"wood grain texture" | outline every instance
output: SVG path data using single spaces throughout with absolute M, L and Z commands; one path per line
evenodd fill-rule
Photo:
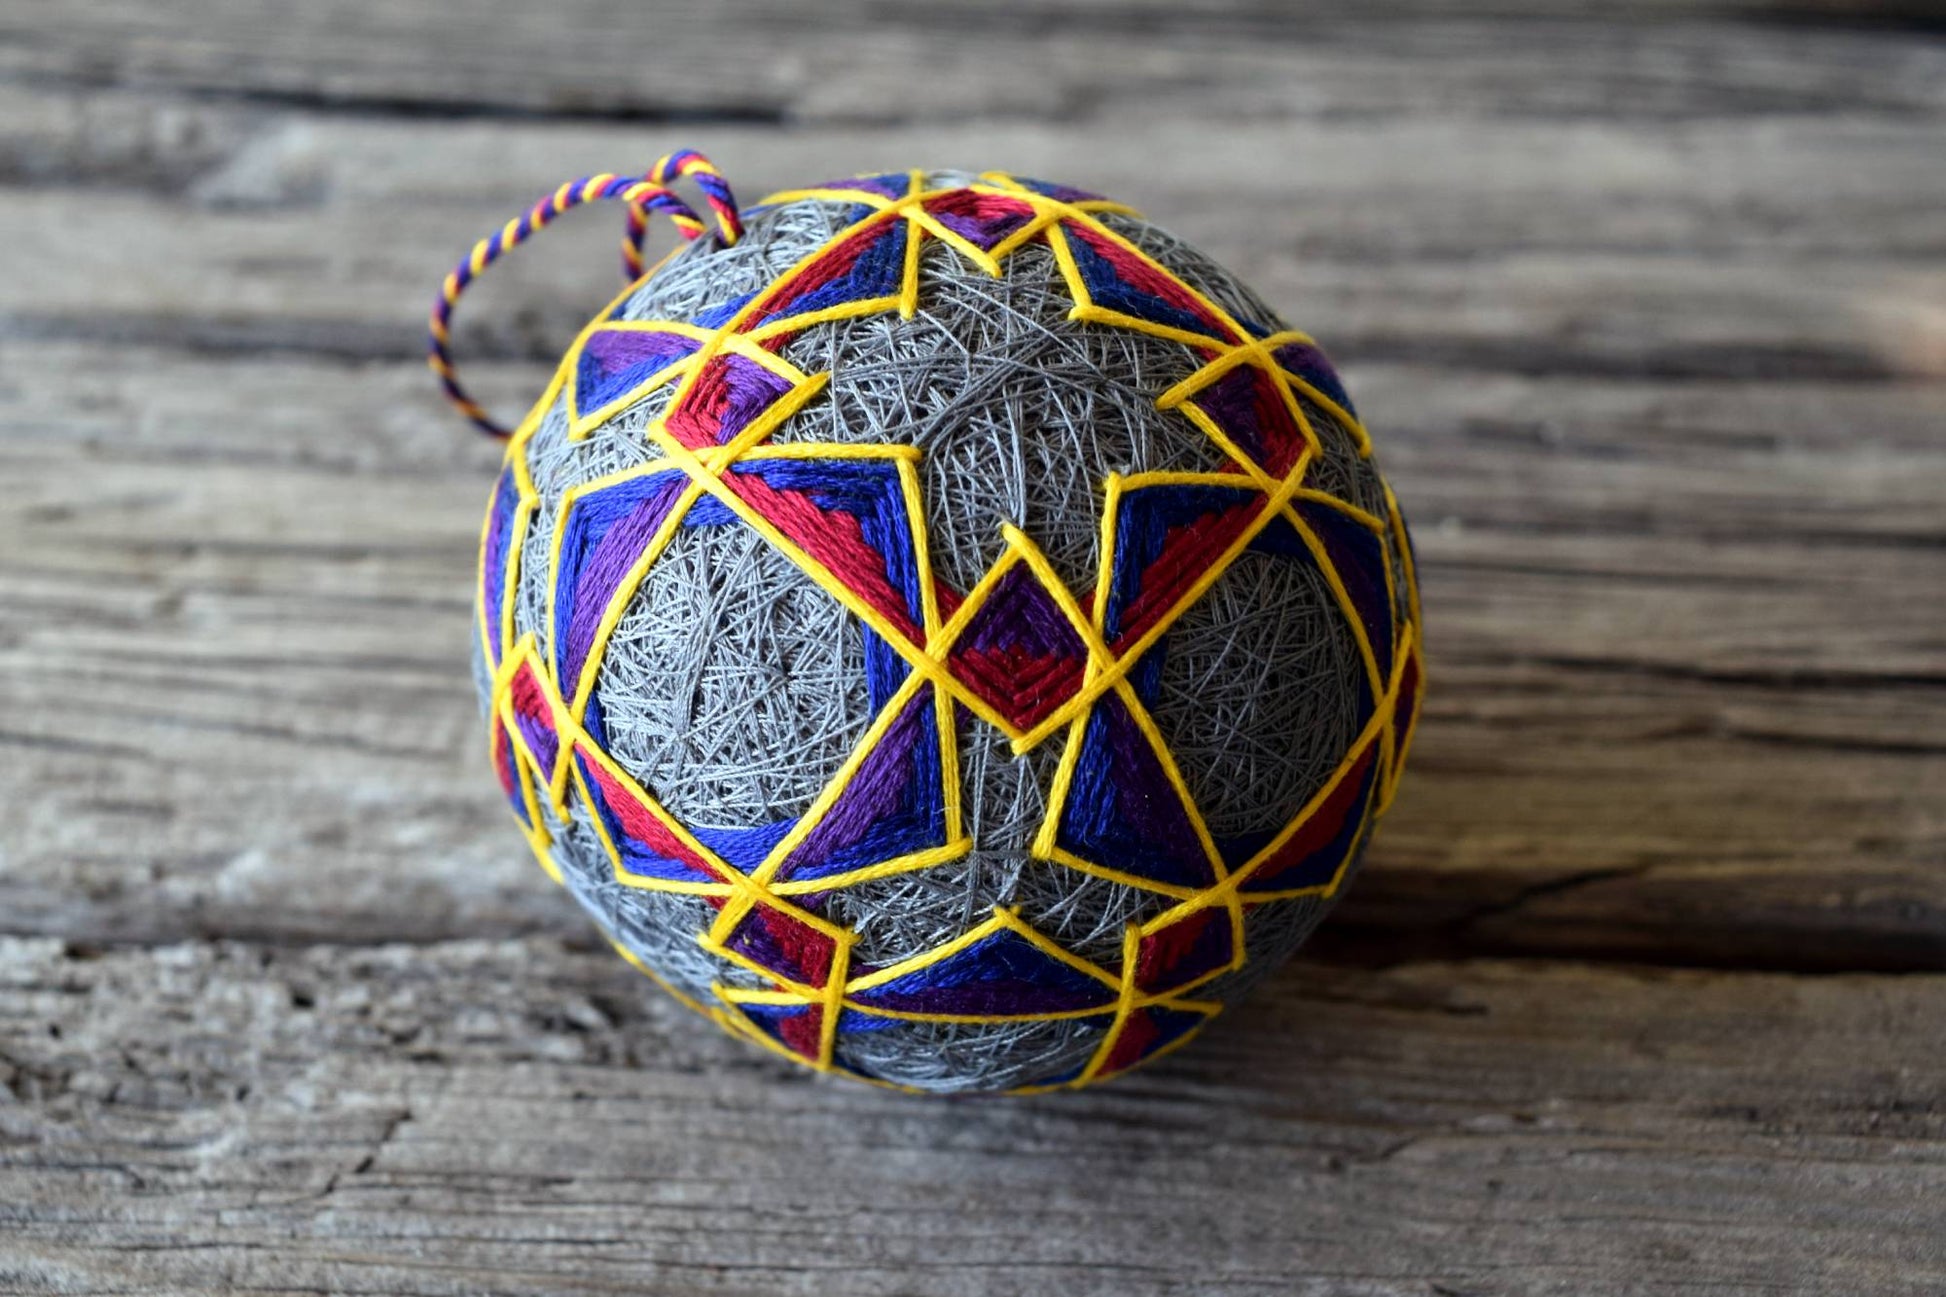
M 1946 337 L 1936 261 L 1946 174 L 1916 167 L 1937 137 L 1928 128 L 1803 121 L 1758 155 L 1751 125 L 1508 127 L 1451 165 L 1458 138 L 1440 122 L 1369 128 L 1243 127 L 1197 154 L 1186 131 L 1134 140 L 1088 133 L 1087 180 L 1115 193 L 1154 191 L 1158 217 L 1199 232 L 1341 356 L 1419 529 L 1440 680 L 1410 789 L 1335 934 L 1365 949 L 1579 952 L 1786 967 L 1939 967 L 1946 959 L 1940 809 L 1946 693 L 1936 587 L 1946 466 L 1936 434 Z M 113 749 L 84 788 L 39 762 L 17 768 L 35 823 L 2 887 L 21 930 L 124 939 L 232 929 L 329 939 L 346 919 L 398 939 L 475 932 L 487 905 L 500 932 L 532 923 L 499 907 L 525 887 L 491 803 L 459 658 L 474 526 L 493 453 L 459 435 L 415 362 L 426 267 L 565 169 L 625 152 L 631 133 L 604 128 L 356 123 L 301 114 L 264 123 L 234 157 L 177 195 L 34 186 L 13 194 L 0 220 L 50 248 L 0 287 L 16 333 L 0 415 L 14 429 L 18 558 L 7 590 L 23 699 L 57 691 L 75 701 L 19 740 Z M 609 287 L 613 230 L 592 222 L 514 260 L 460 314 L 460 351 L 509 407 Z M 757 130 L 723 132 L 762 189 L 791 174 L 977 147 L 1051 166 L 1071 132 L 1025 126 L 953 133 L 930 127 L 778 141 Z M 122 807 L 160 802 L 153 885 L 129 890 L 117 851 L 77 870 L 75 845 L 114 840 Z M 1293 165 L 1261 173 L 1249 202 L 1214 194 L 1226 169 L 1276 143 Z M 237 805 L 276 804 L 274 820 L 205 815 L 216 769 Z M 461 854 L 425 866 L 396 837 L 406 829 Z M 1197 157 L 1169 178 L 1148 173 L 1157 144 Z M 440 902 L 395 906 L 397 878 L 433 885 Z M 1806 188 L 1799 177 L 1845 164 L 1853 186 Z M 347 818 L 346 780 L 388 811 Z M 1869 247 L 1872 222 L 1904 231 L 1898 246 Z M 1523 201 L 1567 180 L 1576 188 L 1558 204 Z M 112 343 L 120 364 L 102 372 L 88 358 Z M 1739 207 L 1770 219 L 1714 228 Z M 193 735 L 192 761 L 164 759 Z
M 1930 5 L 1824 0 L 1789 6 L 1753 0 L 1660 0 L 1631 14 L 1595 0 L 1543 0 L 1477 8 L 1408 0 L 1353 6 L 1212 0 L 1079 0 L 912 4 L 849 0 L 820 4 L 813 20 L 792 0 L 720 0 L 695 7 L 592 0 L 544 6 L 489 0 L 459 6 L 360 0 L 63 0 L 43 14 L 0 19 L 0 68 L 53 87 L 137 86 L 213 100 L 416 116 L 552 116 L 654 123 L 698 118 L 784 123 L 940 121 L 978 117 L 1068 121 L 1164 104 L 1210 117 L 1426 115 L 1657 117 L 1702 113 L 1800 113 L 1819 110 L 1938 111 L 1946 97 L 1941 51 L 1902 37 L 1938 14 Z
M 1946 1280 L 1946 1106 L 1936 1052 L 1940 979 L 1714 974 L 1476 960 L 1371 973 L 1305 967 L 1157 1068 L 1088 1096 L 946 1102 L 806 1079 L 705 1030 L 607 954 L 539 940 L 281 951 L 218 942 L 89 955 L 41 938 L 4 947 L 0 1032 L 1 1198 L 46 1206 L 10 1220 L 0 1282 L 65 1291 L 322 1291 L 537 1294 L 581 1293 L 1094 1295 L 1745 1291 L 1935 1293 Z
M 1402 0 L 1342 12 L 1121 0 L 1011 6 L 731 3 L 644 12 L 635 5 L 70 0 L 0 8 L 0 751 L 0 1292 L 1287 1293 L 1938 1292 L 1946 1275 L 1946 152 L 1946 46 L 1922 5 L 1661 0 L 1626 13 L 1574 0 L 1468 9 Z M 714 1036 L 594 945 L 586 921 L 528 862 L 491 786 L 464 664 L 475 527 L 496 457 L 443 409 L 415 356 L 432 285 L 468 241 L 569 175 L 632 165 L 684 141 L 709 149 L 749 196 L 824 175 L 926 162 L 1044 173 L 1125 197 L 1234 266 L 1339 358 L 1417 530 L 1434 682 L 1407 784 L 1357 886 L 1298 965 L 1192 1049 L 1102 1092 L 1023 1103 L 931 1103 L 803 1077 Z M 457 352 L 501 409 L 515 409 L 613 282 L 614 223 L 577 219 L 498 269 L 460 311 Z

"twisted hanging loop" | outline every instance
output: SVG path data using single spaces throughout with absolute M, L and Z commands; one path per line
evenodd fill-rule
M 726 179 L 706 156 L 694 150 L 683 149 L 664 156 L 645 175 L 656 184 L 668 186 L 685 177 L 692 178 L 715 216 L 718 241 L 725 246 L 734 245 L 742 236 L 743 230 L 738 205 Z M 643 206 L 631 205 L 628 210 L 626 231 L 622 250 L 624 275 L 631 281 L 641 277 L 645 269 L 641 248 L 647 225 L 647 212 Z
M 716 217 L 720 239 L 726 245 L 734 244 L 742 237 L 743 231 L 738 204 L 726 179 L 706 156 L 694 150 L 684 149 L 667 155 L 657 163 L 650 173 L 650 178 L 658 183 L 668 185 L 685 176 L 695 183 Z
M 684 240 L 693 240 L 708 232 L 708 224 L 667 186 L 670 179 L 692 175 L 713 211 L 721 243 L 734 243 L 742 231 L 734 196 L 714 166 L 702 155 L 686 149 L 667 156 L 645 175 L 630 176 L 602 173 L 566 183 L 494 234 L 477 242 L 466 259 L 445 277 L 429 318 L 428 362 L 450 403 L 485 434 L 505 440 L 512 430 L 494 419 L 461 387 L 449 352 L 451 316 L 464 289 L 490 265 L 570 209 L 594 201 L 619 200 L 627 207 L 628 219 L 623 245 L 624 276 L 631 282 L 643 273 L 641 245 L 650 212 L 666 213 Z

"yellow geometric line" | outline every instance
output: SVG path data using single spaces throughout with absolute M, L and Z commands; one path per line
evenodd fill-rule
M 929 647 L 940 628 L 940 617 L 936 583 L 932 576 L 929 529 L 926 525 L 921 486 L 917 466 L 922 453 L 913 445 L 911 455 L 900 459 L 895 470 L 913 544 L 914 564 L 920 584 L 922 636 Z
M 743 1039 L 796 1064 L 820 1072 L 828 1070 L 828 1064 L 823 1059 L 810 1060 L 792 1051 L 758 1027 L 735 1003 L 723 997 L 721 1007 L 715 1017 L 734 1037 Z M 718 982 L 711 987 L 722 998 L 729 989 Z
M 806 1003 L 826 1003 L 826 988 L 789 978 L 741 953 L 727 944 L 736 927 L 752 914 L 758 903 L 746 897 L 738 897 L 725 906 L 712 930 L 697 937 L 697 944 L 707 952 L 771 981 L 779 987 L 792 990 Z M 774 903 L 765 907 L 813 927 L 833 942 L 832 963 L 828 977 L 830 984 L 843 985 L 831 974 L 841 974 L 847 965 L 849 947 L 856 942 L 856 934 L 848 929 L 839 929 L 791 905 Z M 722 926 L 727 917 L 729 932 L 719 936 L 714 928 Z
M 686 891 L 702 895 L 727 895 L 728 901 L 704 942 L 723 942 L 753 904 L 764 904 L 820 932 L 841 946 L 856 938 L 854 933 L 783 900 L 708 849 L 679 821 L 674 818 L 571 717 L 538 667 L 532 634 L 523 637 L 493 691 L 516 753 L 524 755 L 538 773 L 538 762 L 513 720 L 510 680 L 522 664 L 534 669 L 555 722 L 556 739 L 563 753 L 578 751 L 599 766 L 686 848 L 723 876 L 728 893 L 670 885 L 668 881 L 632 874 L 620 864 L 620 854 L 604 831 L 601 837 L 611 851 L 617 882 L 653 891 Z M 545 851 L 548 839 L 538 804 L 524 784 L 535 834 L 529 838 L 546 869 L 559 880 L 558 871 Z M 721 955 L 774 979 L 778 974 L 724 947 Z M 564 782 L 553 808 L 560 819 L 568 818 Z
M 1152 335 L 1202 350 L 1226 353 L 1236 345 L 1215 335 L 1159 324 L 1091 303 L 1078 305 L 1070 311 L 1069 318 L 1079 322 L 1094 323 Z M 1060 236 L 1065 243 L 1065 233 L 1060 231 Z
M 1269 373 L 1274 377 L 1284 373 L 1282 367 L 1271 354 L 1272 339 L 1252 340 L 1247 342 L 1228 344 L 1223 353 L 1173 385 L 1155 399 L 1158 408 L 1168 409 L 1184 402 L 1234 369 L 1246 364 Z M 1272 337 L 1315 345 L 1315 341 L 1307 335 L 1291 331 Z
M 585 718 L 587 706 L 603 666 L 609 641 L 651 565 L 659 558 L 682 525 L 687 512 L 703 492 L 693 482 L 685 485 L 654 532 L 645 548 L 624 575 L 605 607 L 573 688 L 568 712 L 578 723 Z M 569 511 L 581 497 L 603 488 L 590 484 L 589 489 L 569 488 L 557 512 L 550 556 L 548 591 L 557 593 L 560 565 Z M 547 642 L 558 652 L 557 599 L 552 592 L 547 602 Z M 631 476 L 650 475 L 636 469 Z M 666 474 L 672 471 L 663 467 L 656 472 Z
M 1002 523 L 1002 534 L 1007 545 L 1017 551 L 1083 643 L 1093 668 L 1105 671 L 1113 663 L 1113 655 L 1090 619 L 1039 547 L 1023 532 L 1011 523 Z
M 1058 224 L 1048 229 L 1046 237 L 1074 305 L 1069 318 L 1075 318 L 1073 313 L 1092 305 L 1092 300 L 1067 239 L 1065 231 Z
M 753 446 L 738 453 L 737 462 L 760 460 L 799 460 L 821 462 L 831 460 L 856 460 L 892 462 L 903 465 L 917 464 L 923 457 L 922 449 L 914 445 L 889 443 L 774 442 Z M 699 459 L 708 464 L 709 455 L 699 451 Z
M 1125 886 L 1187 903 L 1203 896 L 1207 888 L 1166 883 L 1097 863 L 1057 845 L 1042 846 L 1037 839 L 1032 853 L 1037 857 L 1089 875 Z M 1051 809 L 1043 825 L 1058 825 L 1058 815 Z
M 1107 607 L 1111 597 L 1114 562 L 1118 540 L 1120 508 L 1123 496 L 1133 479 L 1118 472 L 1111 472 L 1104 481 L 1102 515 L 1098 540 L 1098 564 L 1090 611 L 1090 619 L 1098 637 L 1104 636 Z
M 776 896 L 787 896 L 823 893 L 898 874 L 928 868 L 960 858 L 970 853 L 974 841 L 969 837 L 957 836 L 944 844 L 908 853 L 837 874 L 810 878 L 766 882 L 769 891 Z
M 825 387 L 830 379 L 829 372 L 810 376 L 794 388 L 782 394 L 727 443 L 697 448 L 694 452 L 699 462 L 709 465 L 713 472 L 720 475 L 752 448 L 769 437 Z M 656 419 L 649 430 L 671 440 L 675 438 L 667 431 L 666 417 Z
M 821 997 L 808 1000 L 801 995 L 785 989 L 744 987 L 724 984 L 718 987 L 716 992 L 721 998 L 734 1004 L 743 1005 L 753 1004 L 771 1006 L 788 1007 L 821 1002 Z
M 1252 344 L 1256 342 L 1255 336 L 1212 299 L 1149 256 L 1136 245 L 1080 208 L 1068 205 L 1074 222 L 1115 243 L 1147 264 L 1150 268 L 1171 279 L 1200 306 L 1211 314 L 1230 331 L 1237 342 Z
M 1369 458 L 1373 450 L 1371 438 L 1361 422 L 1341 405 L 1302 376 L 1280 366 L 1280 371 L 1287 382 L 1301 390 L 1305 396 L 1317 404 L 1339 424 L 1352 434 L 1361 457 Z
M 1026 940 L 1051 958 L 1112 988 L 1119 987 L 1120 979 L 1097 965 L 1063 948 L 1020 919 L 1017 910 L 996 906 L 992 917 L 951 941 L 851 981 L 844 988 L 848 996 L 873 989 L 940 962 L 999 932 L 1010 931 Z M 1105 1012 L 1105 1007 L 1084 1011 L 1064 1011 L 1062 1016 L 1084 1016 Z M 892 1011 L 868 1006 L 864 1011 L 893 1017 Z
M 1371 531 L 1383 541 L 1386 537 L 1387 523 L 1359 507 L 1326 492 L 1306 488 L 1293 493 L 1292 504 L 1302 501 L 1338 512 L 1367 530 Z
M 1283 510 L 1288 521 L 1311 554 L 1339 606 L 1342 617 L 1350 629 L 1366 670 L 1369 688 L 1374 695 L 1382 694 L 1386 685 L 1386 677 L 1378 662 L 1363 620 L 1323 542 L 1303 520 L 1288 508 Z M 1385 613 L 1390 621 L 1392 614 L 1389 605 Z
M 1406 575 L 1410 621 L 1414 626 L 1422 624 L 1419 589 L 1416 574 L 1416 563 L 1405 529 L 1402 513 L 1389 485 L 1382 481 L 1390 520 L 1394 550 Z
M 906 232 L 898 308 L 901 319 L 912 319 L 916 313 L 919 293 L 921 240 L 916 231 L 909 228 Z M 914 171 L 908 177 L 907 196 L 911 197 L 923 187 L 920 172 Z
M 1046 814 L 1029 853 L 1117 883 L 1188 902 L 1207 894 L 1209 888 L 1166 883 L 1082 857 L 1058 845 L 1059 825 L 1063 817 L 1088 718 L 1084 716 L 1073 722 L 1068 741 L 1048 793 Z M 1211 834 L 1165 740 L 1129 683 L 1123 678 L 1112 687 L 1153 753 L 1195 834 L 1198 844 L 1219 884 L 1228 872 Z
M 885 736 L 903 715 L 907 707 L 927 681 L 919 673 L 911 672 L 880 710 L 840 767 L 806 811 L 768 853 L 751 875 L 752 882 L 766 886 L 784 862 L 822 822 L 848 789 L 853 778 Z
M 494 611 L 499 642 L 496 652 L 487 654 L 487 661 L 503 660 L 511 650 L 514 637 L 515 594 L 518 587 L 522 553 L 531 519 L 537 509 L 537 497 L 520 494 L 508 527 L 507 558 L 499 593 L 499 607 Z M 486 580 L 485 565 L 485 548 L 492 521 L 490 504 L 488 517 L 482 535 L 479 589 L 484 593 Z M 479 621 L 484 645 L 487 633 L 485 611 L 482 607 Z M 522 474 L 515 474 L 517 492 Z
M 939 636 L 941 625 L 937 586 L 931 562 L 929 529 L 926 525 L 916 455 L 897 462 L 896 471 L 914 545 L 914 562 L 920 586 L 922 636 L 929 651 Z M 945 836 L 949 845 L 962 840 L 964 831 L 954 695 L 935 688 L 933 695 L 935 730 L 939 751 Z
M 828 187 L 806 187 L 781 190 L 767 195 L 760 200 L 758 206 L 766 207 L 807 200 L 812 200 L 869 206 L 881 211 L 891 206 L 896 200 L 870 191 Z
M 951 957 L 1004 929 L 1000 910 L 995 915 L 950 941 L 856 979 L 845 989 L 849 994 L 869 990 Z
M 478 601 L 473 620 L 483 662 L 496 666 L 501 646 L 495 643 L 498 615 L 489 605 L 487 561 L 492 528 L 500 490 L 500 480 L 497 478 L 481 528 L 476 557 L 474 591 Z M 498 601 L 506 602 L 505 584 L 508 573 L 501 572 L 502 587 Z
M 1141 658 L 1190 606 L 1199 600 L 1270 521 L 1278 516 L 1298 488 L 1295 476 L 1270 495 L 1253 518 L 1169 608 L 1106 669 L 1085 682 L 1077 694 L 1012 745 L 1016 754 L 1025 752 L 1092 705 L 1099 695 L 1128 673 Z
M 814 325 L 879 313 L 901 308 L 902 299 L 899 295 L 854 300 L 796 315 L 781 316 L 740 334 L 730 335 L 760 344 L 778 337 L 797 334 Z
M 849 975 L 850 962 L 854 941 L 848 941 L 840 944 L 833 953 L 831 965 L 826 975 L 825 996 L 820 1023 L 820 1040 L 817 1067 L 821 1070 L 829 1070 L 835 1055 L 835 1045 L 838 1023 L 843 1010 L 844 986 Z
M 979 1025 L 1012 1022 L 1064 1021 L 1105 1016 L 1110 1010 L 1108 1006 L 1088 1009 L 1045 1010 L 996 1017 L 992 1015 L 925 1012 L 886 1009 L 846 999 L 841 1002 L 843 1009 L 901 1021 Z
M 1132 924 L 1124 932 L 1122 959 L 1123 976 L 1120 980 L 1119 995 L 1114 1017 L 1102 1040 L 1086 1066 L 1077 1078 L 1077 1084 L 1085 1085 L 1099 1073 L 1114 1049 L 1133 1009 L 1135 996 L 1134 979 L 1139 947 L 1139 934 Z
M 992 255 L 950 229 L 917 204 L 916 200 L 909 200 L 903 211 L 904 218 L 911 224 L 922 228 L 935 238 L 953 248 L 993 278 L 1002 274 L 1000 262 Z
M 1401 781 L 1412 741 L 1416 734 L 1421 706 L 1425 691 L 1425 666 L 1416 622 L 1403 631 L 1393 690 L 1395 697 L 1401 687 L 1408 664 L 1417 672 L 1418 682 L 1411 714 L 1401 718 L 1395 702 L 1387 727 L 1388 749 L 1386 756 L 1388 763 L 1378 813 L 1382 815 L 1389 811 Z M 1402 719 L 1404 726 L 1403 733 L 1399 728 Z
M 1029 849 L 1032 856 L 1090 870 L 1095 867 L 1061 850 L 1058 846 L 1059 826 L 1085 737 L 1088 713 L 1082 713 L 1070 721 L 1068 736 L 1049 789 L 1046 812 L 1036 836 Z
M 715 897 L 727 897 L 735 892 L 733 884 L 719 882 L 702 883 L 663 879 L 633 874 L 626 868 L 622 854 L 600 815 L 591 813 L 588 818 L 611 865 L 611 870 L 619 883 L 643 890 Z M 572 783 L 584 803 L 592 809 L 595 803 L 593 794 L 577 763 L 570 763 Z
M 719 1016 L 702 1003 L 677 988 L 649 966 L 644 961 L 611 935 L 604 931 L 604 936 L 612 947 L 623 957 L 626 962 L 648 977 L 680 1003 L 715 1022 Z
M 1116 683 L 1115 692 L 1159 763 L 1172 790 L 1178 798 L 1209 864 L 1219 882 L 1227 876 L 1227 870 L 1205 821 L 1165 739 L 1125 677 Z
M 788 538 L 775 525 L 720 480 L 694 454 L 662 430 L 651 427 L 650 434 L 674 463 L 690 473 L 709 493 L 760 534 L 830 594 L 874 630 L 920 674 L 980 716 L 1012 736 L 1020 732 L 975 693 L 961 684 L 952 674 L 869 604 Z

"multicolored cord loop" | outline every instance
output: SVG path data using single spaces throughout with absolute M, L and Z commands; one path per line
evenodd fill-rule
M 742 227 L 734 195 L 717 169 L 702 153 L 682 149 L 663 158 L 644 175 L 630 176 L 602 173 L 566 183 L 496 233 L 476 243 L 467 258 L 445 277 L 429 319 L 428 362 L 451 405 L 488 435 L 505 440 L 513 431 L 492 418 L 460 385 L 449 353 L 451 316 L 462 292 L 490 265 L 570 209 L 594 201 L 619 200 L 626 205 L 628 216 L 622 251 L 624 275 L 630 283 L 644 273 L 641 246 L 651 211 L 667 214 L 684 241 L 693 240 L 708 232 L 708 224 L 668 186 L 672 180 L 692 176 L 715 215 L 718 240 L 727 246 L 741 237 Z
M 657 184 L 668 186 L 683 177 L 692 178 L 715 215 L 719 241 L 726 246 L 738 242 L 743 232 L 738 205 L 727 181 L 706 156 L 694 150 L 683 149 L 665 156 L 647 173 L 647 178 Z M 647 212 L 638 205 L 628 209 L 627 230 L 623 247 L 624 271 L 631 281 L 645 272 L 640 249 L 647 226 Z

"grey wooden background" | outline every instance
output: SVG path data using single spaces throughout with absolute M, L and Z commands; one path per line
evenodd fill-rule
M 1394 0 L 1330 9 L 1172 0 L 1017 0 L 1004 4 L 342 0 L 0 0 L 0 1290 L 41 1293 L 1282 1294 L 1941 1293 L 1946 1279 L 1946 33 L 1931 3 L 1506 0 L 1485 10 Z M 1434 684 L 1411 775 L 1357 888 L 1307 956 L 1191 1050 L 1100 1092 L 1017 1101 L 931 1102 L 808 1077 L 715 1035 L 616 961 L 528 860 L 491 787 L 465 670 L 468 572 L 495 454 L 444 412 L 417 358 L 423 307 L 466 243 L 570 175 L 639 166 L 679 143 L 713 152 L 745 193 L 877 166 L 1001 166 L 1113 192 L 1234 264 L 1340 358 L 1421 538 Z M 517 406 L 611 283 L 613 222 L 587 218 L 520 255 L 463 309 L 459 349 L 504 409 Z

